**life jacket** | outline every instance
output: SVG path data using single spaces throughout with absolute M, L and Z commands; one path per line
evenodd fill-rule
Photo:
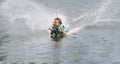
M 64 30 L 64 31 L 69 32 L 69 28 L 65 27 L 62 23 L 59 27 L 55 27 L 53 24 L 52 29 L 55 31 L 59 31 L 60 32 Z

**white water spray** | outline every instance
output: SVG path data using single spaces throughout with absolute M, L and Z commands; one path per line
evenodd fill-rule
M 74 19 L 73 18 L 73 22 L 77 22 L 76 26 L 78 27 L 72 28 L 71 33 L 76 33 L 80 30 L 81 30 L 85 27 L 87 26 L 96 24 L 102 20 L 102 18 L 100 17 L 104 16 L 104 12 L 105 13 L 107 8 L 108 8 L 112 1 L 113 0 L 103 0 L 99 6 L 98 9 L 91 10 L 91 11 L 84 14 L 79 17 L 78 17 Z

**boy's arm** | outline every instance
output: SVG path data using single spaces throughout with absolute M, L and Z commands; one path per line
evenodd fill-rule
M 65 37 L 66 33 L 65 26 L 62 24 L 60 28 L 61 28 L 61 31 Z
M 49 30 L 53 30 L 50 28 L 49 26 Z
M 61 31 L 64 35 L 68 34 L 66 33 L 69 32 L 69 28 L 68 28 L 63 25 L 61 25 Z
M 53 25 L 52 24 L 49 28 L 49 30 L 54 30 L 52 29 Z

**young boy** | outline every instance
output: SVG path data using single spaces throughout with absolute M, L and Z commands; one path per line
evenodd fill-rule
M 62 23 L 61 19 L 59 18 L 55 18 L 54 21 L 53 25 L 49 27 L 49 29 L 51 32 L 51 37 L 53 37 L 53 34 L 58 35 L 58 34 L 62 34 L 64 37 L 66 34 L 69 30 L 69 29 L 65 27 Z

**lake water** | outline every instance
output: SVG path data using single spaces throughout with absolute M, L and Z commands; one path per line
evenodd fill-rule
M 68 0 L 70 1 L 64 0 L 13 0 L 1 0 L 0 3 L 0 64 L 120 64 L 120 42 L 120 19 L 119 21 L 120 15 L 120 1 L 118 0 Z M 49 33 L 48 28 L 52 23 L 55 17 L 57 17 L 57 16 L 61 18 L 64 24 L 70 28 L 70 32 L 67 35 L 67 36 L 58 41 L 53 41 L 55 40 L 51 39 Z

